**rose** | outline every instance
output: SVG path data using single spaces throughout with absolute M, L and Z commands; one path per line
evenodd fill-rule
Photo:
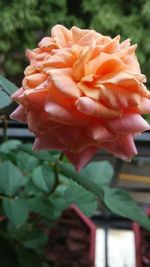
M 80 170 L 91 158 L 99 148 L 105 149 L 123 160 L 128 160 L 137 153 L 133 138 L 136 135 L 150 128 L 147 122 L 142 118 L 141 114 L 150 112 L 150 93 L 145 86 L 146 78 L 141 72 L 135 53 L 136 45 L 130 46 L 130 41 L 126 40 L 120 44 L 120 37 L 111 38 L 100 34 L 92 30 L 84 30 L 74 27 L 69 30 L 60 25 L 56 25 L 52 30 L 51 37 L 47 37 L 43 38 L 36 49 L 32 50 L 27 50 L 26 54 L 31 64 L 26 68 L 22 86 L 11 98 L 20 103 L 19 107 L 12 113 L 11 118 L 27 123 L 29 128 L 36 136 L 33 149 L 37 150 L 44 149 L 55 149 L 62 150 L 71 162 L 75 165 L 77 170 Z

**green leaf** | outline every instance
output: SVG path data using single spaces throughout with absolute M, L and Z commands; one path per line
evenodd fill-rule
M 98 186 L 103 184 L 110 183 L 111 180 L 113 176 L 113 169 L 111 165 L 111 164 L 106 161 L 102 161 L 100 162 L 92 162 L 88 164 L 85 168 L 80 171 L 79 175 L 86 177 L 86 179 L 90 179 L 92 178 L 93 183 L 97 185 Z
M 86 189 L 94 194 L 103 201 L 104 201 L 105 205 L 113 212 L 136 221 L 142 226 L 149 230 L 150 230 L 150 219 L 143 213 L 142 209 L 140 209 L 136 203 L 127 192 L 123 191 L 124 190 L 109 188 L 107 184 L 102 183 L 102 184 L 96 182 L 95 179 L 93 182 L 93 177 L 86 176 L 75 172 L 73 166 L 69 165 L 66 165 L 61 162 L 58 162 L 58 167 L 59 165 L 60 170 L 64 175 L 78 183 L 80 185 L 81 185 Z
M 41 198 L 43 197 L 34 197 L 32 198 L 27 200 L 29 210 L 32 212 L 34 212 L 50 220 L 54 220 L 58 219 L 61 213 L 61 211 L 59 211 L 53 208 L 49 202 L 45 200 L 45 201 Z
M 120 189 L 104 187 L 104 202 L 111 211 L 124 217 L 126 217 L 134 221 L 136 221 L 142 226 L 149 230 L 150 230 L 150 219 L 145 215 L 143 210 L 139 207 L 132 197 L 125 191 Z
M 44 166 L 39 166 L 33 171 L 32 175 L 32 179 L 35 186 L 39 189 L 45 192 L 50 192 L 53 187 L 55 183 L 55 181 L 54 172 L 46 165 L 42 165 Z
M 4 108 L 10 105 L 12 101 L 11 100 L 9 96 L 3 91 L 2 91 L 0 87 L 0 109 Z
M 97 208 L 97 200 L 95 196 L 95 195 L 88 191 L 83 187 L 79 185 L 75 182 L 71 181 L 68 187 L 68 188 L 65 193 L 65 198 L 68 204 L 76 204 L 83 213 L 88 216 L 92 216 L 96 210 Z
M 58 184 L 55 190 L 55 192 L 59 194 L 59 196 L 65 197 L 64 196 L 64 194 L 67 188 L 67 185 L 63 184 L 59 183 L 61 184 Z
M 18 167 L 25 173 L 29 173 L 30 174 L 33 170 L 34 168 L 38 166 L 39 162 L 38 163 L 38 159 L 31 155 L 29 155 L 29 154 L 22 151 L 20 152 L 18 152 L 16 156 L 17 162 Z
M 113 174 L 113 169 L 111 165 L 106 161 L 101 161 L 103 162 L 93 162 L 89 163 L 86 167 L 79 172 L 80 173 L 75 172 L 73 167 L 70 163 L 66 165 L 60 162 L 58 162 L 58 164 L 63 174 L 66 176 L 70 175 L 70 171 L 73 176 L 74 176 L 75 180 L 81 179 L 88 184 L 89 183 L 91 183 L 91 178 L 92 180 L 92 187 L 95 188 L 102 185 L 110 182 L 112 178 Z
M 1 90 L 2 90 L 9 96 L 10 96 L 19 89 L 14 85 L 14 84 L 4 77 L 0 75 L 0 86 Z
M 61 162 L 58 161 L 57 163 L 60 169 L 60 172 L 65 176 L 73 180 L 84 187 L 86 189 L 94 194 L 95 194 L 98 196 L 101 194 L 99 193 L 103 194 L 103 191 L 102 186 L 106 183 L 111 180 L 113 172 L 111 166 L 110 168 L 110 164 L 105 162 L 105 161 L 98 164 L 103 166 L 98 170 L 102 169 L 103 173 L 98 173 L 98 175 L 97 175 L 94 170 L 96 169 L 91 170 L 92 168 L 91 166 L 92 163 L 88 165 L 91 165 L 90 167 L 87 166 L 86 168 L 79 173 L 75 172 L 74 167 L 70 164 L 65 164 Z M 107 168 L 108 170 L 105 175 L 105 168 Z M 89 176 L 88 169 L 90 170 L 90 175 Z M 95 165 L 94 163 L 93 168 Z
M 35 230 L 31 232 L 29 236 L 26 237 L 26 240 L 23 241 L 24 246 L 31 249 L 35 250 L 39 250 L 40 249 L 45 245 L 48 240 L 48 236 L 43 233 L 42 232 L 38 230 Z
M 54 209 L 55 209 L 61 212 L 68 207 L 70 203 L 66 201 L 67 200 L 63 198 L 63 197 L 56 193 L 52 194 L 48 199 L 48 200 L 53 208 Z
M 41 195 L 40 196 L 44 193 L 40 190 L 34 185 L 32 180 L 30 179 L 29 179 L 25 187 L 24 191 L 25 197 L 30 197 L 35 195 L 37 196 Z
M 17 240 L 21 241 L 21 240 L 25 239 L 25 238 L 28 233 L 28 232 L 30 225 L 29 225 L 26 223 L 23 224 L 18 226 L 17 224 L 17 226 L 11 223 L 11 221 L 9 221 L 7 226 L 7 230 L 10 237 Z
M 6 161 L 0 164 L 0 191 L 6 194 L 11 196 L 16 194 L 16 193 L 22 185 L 23 186 L 26 182 L 26 177 L 22 175 L 20 171 L 14 164 L 9 161 Z
M 18 227 L 19 226 L 23 224 L 27 221 L 28 217 L 28 211 L 26 203 L 27 202 L 23 199 L 14 199 L 4 198 L 3 201 L 3 205 L 4 211 L 6 215 L 10 221 L 13 225 Z
M 13 150 L 17 149 L 22 143 L 20 140 L 9 140 L 4 142 L 3 142 L 1 146 L 0 147 L 0 152 L 7 153 L 8 153 Z
M 28 144 L 25 144 L 21 145 L 20 149 L 25 152 L 32 156 L 33 156 L 38 159 L 41 160 L 45 160 L 49 162 L 53 162 L 55 159 L 48 151 L 44 151 L 34 152 L 32 149 L 32 145 Z

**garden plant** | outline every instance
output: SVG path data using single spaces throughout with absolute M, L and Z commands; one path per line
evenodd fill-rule
M 149 92 L 144 85 L 145 77 L 141 72 L 135 53 L 136 46 L 131 46 L 128 40 L 121 43 L 118 36 L 112 39 L 108 36 L 104 36 L 92 30 L 84 30 L 74 27 L 69 30 L 61 25 L 56 25 L 52 30 L 52 37 L 48 36 L 43 38 L 36 49 L 26 51 L 31 64 L 26 68 L 21 90 L 4 77 L 0 77 L 1 108 L 2 112 L 14 100 L 20 103 L 17 109 L 11 114 L 11 118 L 27 123 L 30 131 L 36 136 L 32 151 L 32 145 L 23 143 L 19 140 L 7 140 L 7 128 L 5 123 L 4 134 L 4 140 L 0 147 L 1 157 L 0 169 L 1 223 L 0 238 L 3 245 L 0 251 L 3 266 L 46 266 L 52 266 L 44 248 L 48 243 L 47 229 L 52 229 L 64 210 L 74 203 L 89 217 L 97 210 L 97 200 L 103 203 L 108 210 L 137 222 L 146 229 L 150 230 L 150 220 L 127 192 L 120 189 L 111 187 L 111 181 L 113 174 L 113 169 L 107 161 L 87 163 L 98 150 L 102 148 L 124 160 L 128 160 L 137 153 L 133 138 L 136 134 L 149 129 L 149 125 L 140 114 L 149 113 Z

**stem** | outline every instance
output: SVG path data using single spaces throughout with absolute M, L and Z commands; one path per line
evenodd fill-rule
M 55 177 L 55 183 L 52 189 L 48 195 L 52 194 L 56 189 L 59 184 L 59 172 L 58 167 L 56 162 L 54 162 L 53 165 L 53 169 Z M 62 161 L 64 156 L 64 154 L 62 151 L 59 156 L 59 161 Z
M 6 198 L 10 199 L 14 199 L 16 197 L 14 196 L 4 194 L 0 194 L 0 199 Z
M 52 189 L 47 195 L 48 196 L 52 194 L 52 192 L 53 194 L 56 189 L 59 183 L 59 176 L 58 169 L 56 163 L 53 164 L 53 169 L 55 177 L 55 183 Z
M 64 154 L 65 153 L 61 152 L 58 158 L 59 161 L 63 161 L 64 155 Z
M 1 115 L 1 117 L 0 117 L 3 123 L 3 141 L 6 141 L 8 139 L 7 134 L 7 130 L 8 126 L 7 119 L 6 115 Z
M 59 181 L 59 175 L 58 168 L 55 162 L 53 168 L 53 169 L 55 177 L 55 187 L 58 185 Z

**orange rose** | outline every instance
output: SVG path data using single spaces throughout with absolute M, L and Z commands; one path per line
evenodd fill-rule
M 36 49 L 32 50 L 27 50 L 26 54 L 31 64 L 25 70 L 25 78 L 23 79 L 22 88 L 17 91 L 11 98 L 20 103 L 19 107 L 12 113 L 11 118 L 27 123 L 29 128 L 36 136 L 33 149 L 37 150 L 44 149 L 55 149 L 62 150 L 71 162 L 75 165 L 77 170 L 80 170 L 91 158 L 95 153 L 97 149 L 102 148 L 112 153 L 116 156 L 124 160 L 128 160 L 137 153 L 133 138 L 137 134 L 146 130 L 150 129 L 148 123 L 139 115 L 145 113 L 150 113 L 150 93 L 145 86 L 146 78 L 141 72 L 135 53 L 136 45 L 130 46 L 130 41 L 126 40 L 120 44 L 120 37 L 111 38 L 100 34 L 92 30 L 83 30 L 73 26 L 70 30 L 60 25 L 56 25 L 52 30 L 51 37 L 47 37 L 43 38 Z

